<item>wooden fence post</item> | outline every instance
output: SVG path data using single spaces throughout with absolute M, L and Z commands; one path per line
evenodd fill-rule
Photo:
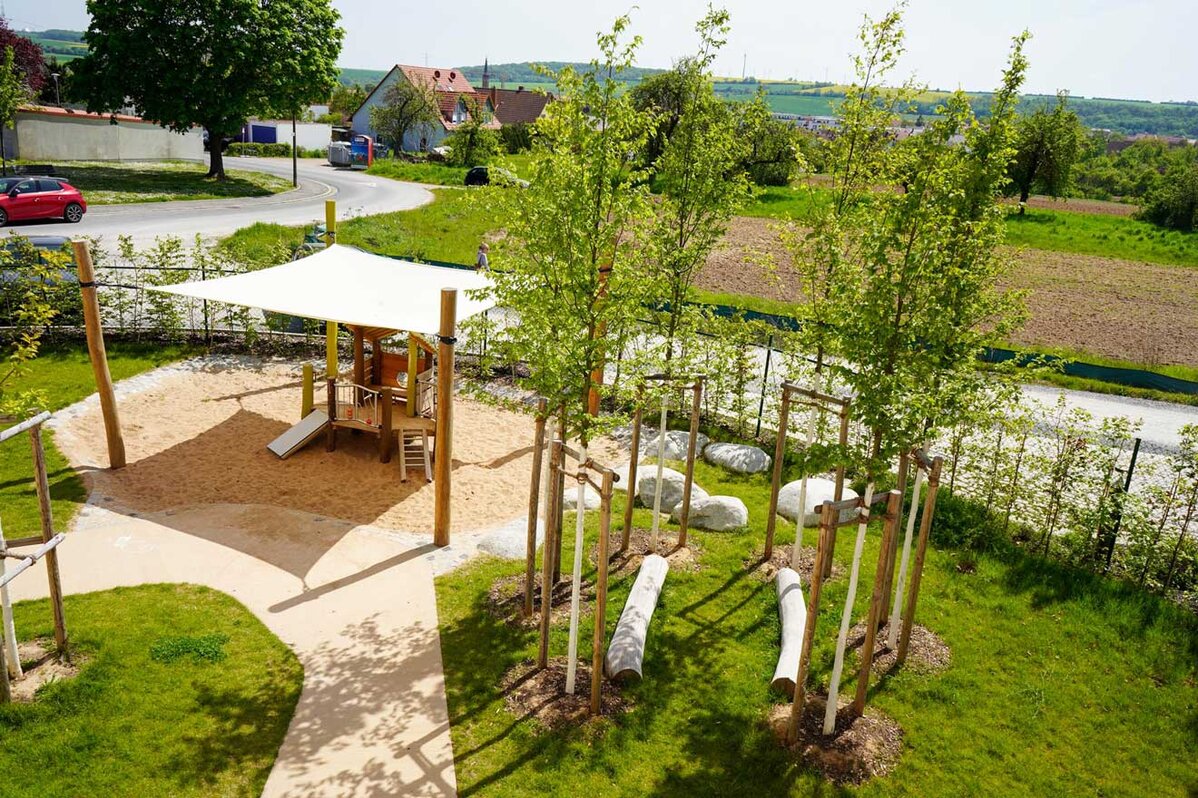
M 686 547 L 691 497 L 694 477 L 694 469 L 703 386 L 703 378 L 697 377 L 692 388 L 693 392 L 692 406 L 682 504 L 679 513 L 679 529 L 678 548 Z
M 896 666 L 903 664 L 907 655 L 922 573 L 944 458 L 937 456 L 933 461 L 927 481 L 927 493 L 924 505 L 915 560 L 913 565 L 906 611 L 902 625 L 902 630 L 896 657 Z
M 533 614 L 533 582 L 535 574 L 536 542 L 536 535 L 538 516 L 538 502 L 540 487 L 540 474 L 543 463 L 544 435 L 547 418 L 547 401 L 542 398 L 538 400 L 535 422 L 533 460 L 530 488 L 526 548 L 524 599 L 524 614 L 526 618 Z
M 44 543 L 49 543 L 54 536 L 51 504 L 44 450 L 41 435 L 41 424 L 29 430 L 35 475 L 35 483 L 40 515 L 42 539 Z M 71 661 L 67 645 L 67 637 L 57 550 L 52 549 L 47 552 L 45 557 L 49 588 L 49 593 L 54 617 L 55 637 L 59 655 L 65 661 Z
M 815 562 L 811 572 L 809 601 L 802 645 L 795 682 L 794 696 L 786 736 L 787 741 L 792 744 L 797 741 L 800 722 L 805 701 L 805 688 L 818 614 L 823 578 L 822 560 L 828 555 L 828 539 L 834 535 L 839 511 L 834 512 L 832 503 L 825 502 L 822 507 Z
M 775 534 L 777 508 L 786 446 L 786 437 L 790 398 L 789 390 L 783 385 L 779 414 L 779 426 L 776 442 L 773 467 L 770 498 L 766 524 L 766 536 L 763 558 L 766 562 L 771 558 Z M 803 526 L 801 517 L 796 526 L 796 547 L 802 544 L 800 538 Z M 802 507 L 800 513 L 804 512 Z
M 117 469 L 126 466 L 126 456 L 113 384 L 107 361 L 93 266 L 87 242 L 76 240 L 72 241 L 82 298 L 82 304 L 89 355 L 100 401 L 106 436 L 110 468 Z
M 597 570 L 596 603 L 595 607 L 591 682 L 591 714 L 596 715 L 600 713 L 604 647 L 606 639 L 606 616 L 608 572 L 608 557 L 611 511 L 611 502 L 614 481 L 612 472 L 604 472 L 602 477 Z
M 885 566 L 889 559 L 890 544 L 897 537 L 895 533 L 902 504 L 903 493 L 894 489 L 888 495 L 885 520 L 873 592 L 865 632 L 865 637 L 860 653 L 861 660 L 855 697 L 852 707 L 853 714 L 859 718 L 863 714 L 872 667 L 874 649 L 877 630 L 881 620 L 885 618 L 883 607 L 887 595 Z

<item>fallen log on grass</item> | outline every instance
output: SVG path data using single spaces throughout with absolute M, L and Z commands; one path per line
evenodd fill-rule
M 653 614 L 669 568 L 668 560 L 658 555 L 650 554 L 644 559 L 621 615 L 606 654 L 605 669 L 609 678 L 615 680 L 634 676 L 638 678 L 642 677 L 642 666 L 648 626 Z
M 771 683 L 772 687 L 783 690 L 788 696 L 793 696 L 799 660 L 807 617 L 807 609 L 797 572 L 790 568 L 783 568 L 776 574 L 776 584 L 781 624 L 781 642 L 779 658 Z

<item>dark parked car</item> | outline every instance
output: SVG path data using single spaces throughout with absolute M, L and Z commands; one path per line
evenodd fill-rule
M 519 178 L 507 169 L 482 166 L 475 166 L 468 171 L 464 181 L 466 186 L 480 186 L 493 184 L 503 186 L 516 186 L 527 189 L 529 182 Z
M 0 178 L 0 226 L 12 221 L 52 218 L 61 218 L 73 223 L 81 221 L 87 209 L 87 205 L 80 191 L 61 178 L 38 176 L 34 177 L 10 177 Z

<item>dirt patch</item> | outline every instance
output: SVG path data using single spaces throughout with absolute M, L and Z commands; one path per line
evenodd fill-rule
M 921 674 L 937 674 L 947 669 L 951 663 L 951 650 L 943 639 L 927 628 L 917 624 L 913 625 L 904 668 Z M 874 659 L 870 674 L 880 676 L 891 672 L 896 665 L 897 651 L 886 646 L 889 624 L 882 625 L 875 638 Z M 858 623 L 850 629 L 846 650 L 857 652 L 856 662 L 860 663 L 861 649 L 865 641 L 865 621 Z
M 74 678 L 79 673 L 82 664 L 77 656 L 72 662 L 64 662 L 55 654 L 56 648 L 50 640 L 37 639 L 18 643 L 18 649 L 23 671 L 23 678 L 11 682 L 11 693 L 13 702 L 28 703 L 34 701 L 38 690 L 43 686 L 50 683 Z
M 791 567 L 792 544 L 774 546 L 772 555 L 768 560 L 764 558 L 763 551 L 757 551 L 745 562 L 745 566 L 764 581 L 773 581 L 779 571 L 784 568 Z M 814 567 L 816 551 L 813 547 L 804 546 L 800 550 L 797 570 L 802 587 L 807 588 L 810 584 L 810 575 Z M 829 579 L 836 579 L 843 575 L 845 569 L 838 563 L 834 562 Z
M 1029 198 L 1026 204 L 1027 208 L 1071 212 L 1109 215 L 1118 216 L 1131 216 L 1140 210 L 1138 205 L 1107 200 L 1100 200 L 1077 198 L 1055 198 L 1038 195 Z M 1004 200 L 1004 204 L 1018 205 L 1017 197 Z
M 566 693 L 567 662 L 565 658 L 550 659 L 545 669 L 538 669 L 533 660 L 525 660 L 507 672 L 500 683 L 507 709 L 522 719 L 531 717 L 543 728 L 551 730 L 583 723 L 590 719 L 591 671 L 589 664 L 579 661 L 576 672 L 575 693 L 571 695 Z M 631 707 L 616 685 L 607 679 L 602 679 L 600 691 L 600 716 L 606 717 L 621 714 Z
M 779 240 L 778 230 L 789 223 L 774 219 L 751 217 L 734 217 L 730 223 L 724 237 L 710 254 L 695 283 L 698 287 L 715 292 L 740 294 L 782 301 L 799 302 L 805 300 L 800 287 L 799 275 Z
M 686 547 L 680 549 L 677 545 L 677 534 L 667 529 L 659 530 L 657 547 L 654 547 L 650 530 L 634 526 L 631 532 L 627 550 L 619 552 L 621 541 L 620 534 L 612 534 L 609 544 L 609 575 L 638 570 L 645 557 L 652 552 L 665 558 L 669 562 L 671 570 L 696 571 L 700 569 L 698 545 L 694 539 L 690 538 Z M 598 544 L 591 547 L 590 556 L 592 562 L 598 562 Z
M 524 604 L 525 574 L 520 574 L 499 578 L 493 583 L 488 591 L 486 606 L 493 616 L 515 626 L 530 628 L 538 626 L 542 601 L 541 574 L 537 572 L 534 576 L 533 589 L 533 614 L 525 615 Z M 551 621 L 569 617 L 572 584 L 568 579 L 555 583 L 550 595 L 551 609 Z M 593 583 L 585 580 L 581 583 L 580 598 L 583 603 L 592 601 L 595 595 Z
M 803 762 L 837 785 L 857 785 L 892 771 L 902 751 L 902 730 L 895 721 L 879 711 L 868 709 L 862 718 L 852 717 L 849 703 L 838 704 L 835 728 L 831 736 L 821 734 L 827 697 L 817 695 L 807 695 L 796 742 L 787 745 L 786 736 L 791 708 L 790 704 L 777 705 L 771 710 L 768 721 L 779 742 L 797 755 Z

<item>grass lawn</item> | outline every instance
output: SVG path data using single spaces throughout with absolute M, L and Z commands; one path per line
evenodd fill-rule
M 361 217 L 340 223 L 338 227 L 338 242 L 355 246 L 384 255 L 465 264 L 474 264 L 478 245 L 485 235 L 499 227 L 499 221 L 487 207 L 485 190 L 445 189 L 436 192 L 436 200 L 417 209 Z M 290 251 L 302 241 L 305 228 L 259 223 L 238 231 L 224 240 L 224 245 L 253 261 L 276 263 L 290 255 Z
M 228 168 L 225 182 L 206 178 L 207 164 L 188 162 L 141 162 L 121 163 L 65 162 L 56 165 L 56 169 L 73 185 L 82 191 L 88 205 L 105 205 L 183 200 L 195 200 L 267 196 L 292 189 L 290 180 L 260 172 Z M 231 166 L 232 159 L 225 164 Z
M 303 671 L 294 654 L 242 605 L 227 595 L 202 587 L 187 585 L 149 585 L 66 597 L 65 614 L 73 652 L 83 669 L 74 679 L 45 686 L 33 704 L 0 706 L 0 794 L 8 798 L 50 798 L 58 796 L 259 796 L 284 737 L 301 690 Z M 45 600 L 16 604 L 15 623 L 20 639 L 52 636 L 51 610 Z M 183 651 L 203 641 L 209 658 Z
M 414 163 L 395 158 L 388 158 L 375 161 L 366 173 L 403 181 L 448 186 L 463 186 L 468 168 L 451 166 L 443 163 L 424 162 Z M 530 157 L 527 153 L 515 155 L 505 155 L 493 162 L 493 166 L 508 169 L 521 178 L 529 178 Z
M 493 618 L 483 604 L 493 579 L 521 571 L 521 564 L 488 559 L 438 579 L 438 608 L 459 790 L 462 795 L 722 796 L 727 795 L 1193 795 L 1198 788 L 1198 622 L 1169 604 L 1113 583 L 1031 559 L 982 556 L 974 574 L 959 573 L 952 551 L 930 550 L 921 593 L 919 620 L 945 639 L 953 651 L 951 668 L 936 677 L 904 672 L 874 688 L 870 705 L 893 717 L 905 730 L 903 753 L 893 774 L 857 789 L 837 790 L 787 758 L 762 723 L 780 697 L 769 689 L 780 634 L 774 586 L 747 573 L 743 561 L 761 547 L 769 485 L 764 478 L 735 478 L 700 462 L 696 480 L 713 494 L 739 495 L 750 509 L 751 529 L 742 534 L 692 532 L 702 549 L 702 571 L 671 570 L 649 633 L 643 682 L 627 690 L 636 706 L 620 718 L 544 734 L 506 710 L 496 686 L 507 669 L 536 653 L 536 635 Z M 826 687 L 847 575 L 826 587 L 813 658 L 813 680 Z M 879 543 L 876 527 L 868 536 L 855 618 L 865 614 Z M 633 580 L 630 575 L 612 581 L 607 631 L 611 634 Z M 844 564 L 851 554 L 853 531 L 842 531 L 836 557 Z M 554 625 L 552 652 L 565 654 L 565 621 Z M 855 690 L 852 657 L 848 658 L 842 696 Z M 589 618 L 584 621 L 580 656 L 589 663 Z M 617 501 L 612 529 L 619 528 L 622 509 Z M 588 518 L 588 551 L 596 524 Z M 648 513 L 640 510 L 638 523 L 648 525 Z M 794 537 L 785 524 L 778 539 Z
M 23 435 L 0 444 L 0 515 L 6 536 L 11 538 L 38 533 L 40 528 L 28 435 Z M 85 344 L 45 346 L 39 358 L 32 363 L 22 384 L 42 392 L 47 410 L 58 410 L 95 392 L 94 381 Z M 53 432 L 44 434 L 52 504 L 56 530 L 63 530 L 87 496 L 82 482 L 53 444 Z M 110 342 L 107 347 L 110 370 L 114 380 L 120 380 L 185 357 L 192 352 L 185 346 Z

